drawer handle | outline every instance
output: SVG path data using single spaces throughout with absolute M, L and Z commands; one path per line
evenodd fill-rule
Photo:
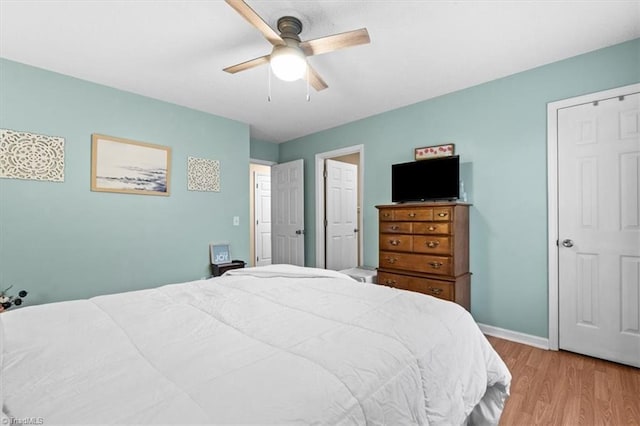
M 385 260 L 389 263 L 394 264 L 397 260 L 397 258 L 389 257 L 385 258 Z
M 439 246 L 440 242 L 438 241 L 429 241 L 425 244 L 430 248 L 435 248 Z
M 441 294 L 443 290 L 441 288 L 429 287 L 428 289 L 432 294 L 439 295 Z
M 429 226 L 428 229 L 430 231 L 434 231 L 438 228 L 434 226 L 433 226 Z
M 386 285 L 394 287 L 397 282 L 395 280 L 389 279 L 385 279 L 384 282 L 385 286 Z
M 435 269 L 439 269 L 444 264 L 441 262 L 437 262 L 433 261 L 428 263 L 431 267 Z
M 386 212 L 384 213 L 383 214 L 384 217 L 389 217 L 390 215 L 390 213 Z
M 442 212 L 437 214 L 439 215 L 437 216 L 442 217 L 446 217 L 448 213 L 444 212 Z
M 396 240 L 389 240 L 390 244 L 394 246 L 398 246 L 400 244 L 400 240 L 394 239 Z
M 398 230 L 399 228 L 399 226 L 397 225 L 393 225 L 392 227 L 391 225 L 391 230 Z
M 416 217 L 416 213 L 414 212 L 412 212 L 407 215 L 412 218 Z

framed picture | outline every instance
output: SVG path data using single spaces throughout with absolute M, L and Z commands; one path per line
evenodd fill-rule
M 230 247 L 228 243 L 217 243 L 213 244 L 210 244 L 210 260 L 211 264 L 219 264 L 230 263 L 231 261 L 230 251 Z
M 447 144 L 417 148 L 416 147 L 414 152 L 415 160 L 420 160 L 439 157 L 450 156 L 454 155 L 454 143 L 449 143 L 451 144 Z
M 170 194 L 170 172 L 171 148 L 163 146 L 97 134 L 92 134 L 92 143 L 91 191 L 167 196 Z

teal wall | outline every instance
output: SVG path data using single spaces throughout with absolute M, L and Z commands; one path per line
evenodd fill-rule
M 248 125 L 9 61 L 0 59 L 0 128 L 65 137 L 65 182 L 61 183 L 8 179 L 0 179 L 0 287 L 11 285 L 31 291 L 26 302 L 30 304 L 80 298 L 196 279 L 209 275 L 208 243 L 218 241 L 230 241 L 233 258 L 248 258 L 249 129 Z M 171 195 L 167 197 L 90 192 L 91 133 L 97 133 L 172 147 Z M 221 169 L 221 189 L 220 193 L 187 191 L 187 156 L 220 160 Z M 232 216 L 240 216 L 240 227 L 232 226 Z
M 281 144 L 280 162 L 301 158 L 305 160 L 305 222 L 306 234 L 305 257 L 309 266 L 315 265 L 315 154 L 358 144 L 364 144 L 364 201 L 363 205 L 365 264 L 377 266 L 378 230 L 376 204 L 390 204 L 390 164 L 413 160 L 413 148 L 453 142 L 462 162 L 462 174 L 472 207 L 471 226 L 472 313 L 478 322 L 538 336 L 548 336 L 548 324 L 546 162 L 547 102 L 640 82 L 640 39 L 625 43 L 541 67 Z
M 252 159 L 269 161 L 272 162 L 277 163 L 279 159 L 279 145 L 275 143 L 263 141 L 251 138 L 250 143 L 250 158 Z

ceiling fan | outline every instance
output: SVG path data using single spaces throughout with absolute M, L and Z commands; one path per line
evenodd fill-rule
M 302 30 L 302 24 L 300 20 L 291 16 L 283 16 L 277 22 L 278 33 L 273 29 L 243 0 L 227 0 L 225 1 L 252 25 L 260 31 L 263 35 L 273 46 L 271 54 L 256 58 L 225 68 L 224 71 L 232 74 L 269 63 L 274 73 L 279 78 L 286 81 L 293 81 L 304 77 L 314 89 L 318 91 L 325 89 L 329 86 L 310 65 L 307 60 L 307 56 L 318 55 L 353 46 L 370 43 L 370 38 L 366 28 L 341 33 L 306 41 L 301 41 L 299 35 Z

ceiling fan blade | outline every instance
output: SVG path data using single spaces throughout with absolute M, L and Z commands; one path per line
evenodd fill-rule
M 253 26 L 258 29 L 269 42 L 273 45 L 281 45 L 285 43 L 278 33 L 274 30 L 243 0 L 226 0 L 227 3 L 234 9 Z
M 300 43 L 299 46 L 307 56 L 318 55 L 345 48 L 370 43 L 370 38 L 366 28 L 359 29 L 316 39 L 305 41 Z
M 306 73 L 304 78 L 309 81 L 309 83 L 316 91 L 320 91 L 329 88 L 327 84 L 320 76 L 314 68 L 309 64 L 307 64 L 308 68 L 308 78 Z
M 260 57 L 249 60 L 223 69 L 223 71 L 233 74 L 242 71 L 253 68 L 258 66 L 269 62 L 269 54 L 264 56 Z

